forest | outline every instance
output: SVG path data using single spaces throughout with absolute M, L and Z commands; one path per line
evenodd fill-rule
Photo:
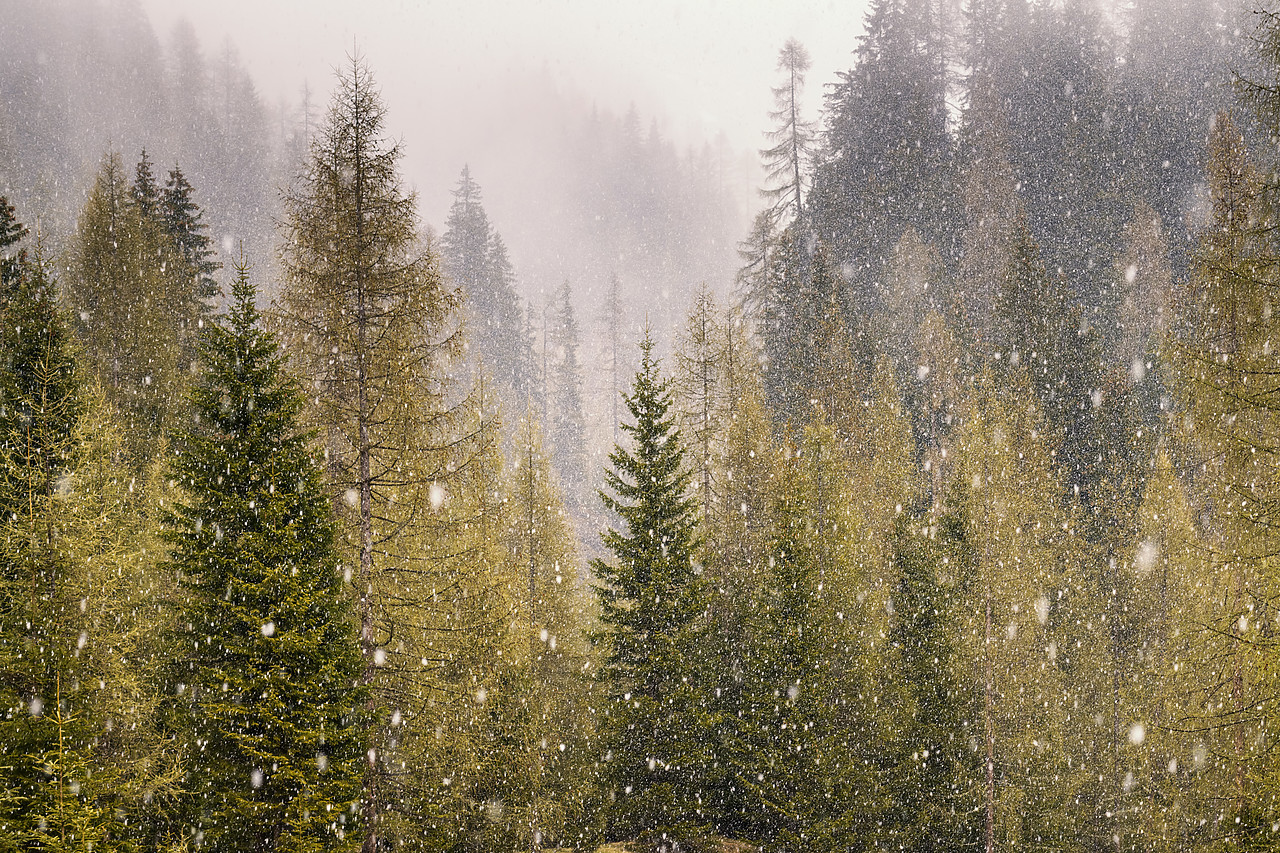
M 1271 295 L 1280 283 L 1280 10 L 1216 0 L 874 0 L 818 116 L 805 115 L 808 51 L 780 33 L 773 111 L 763 117 L 759 210 L 727 263 L 716 246 L 732 220 L 708 150 L 683 156 L 631 113 L 595 112 L 580 136 L 565 232 L 599 239 L 572 263 L 595 269 L 538 302 L 465 167 L 438 235 L 403 176 L 404 141 L 390 135 L 376 61 L 355 51 L 341 59 L 323 105 L 265 106 L 231 48 L 207 65 L 193 30 L 179 27 L 166 55 L 137 4 L 66 0 L 14 10 L 0 40 L 0 853 L 529 851 L 1238 851 L 1275 848 L 1280 830 L 1280 538 L 1280 355 Z M 731 290 L 707 281 L 726 262 Z

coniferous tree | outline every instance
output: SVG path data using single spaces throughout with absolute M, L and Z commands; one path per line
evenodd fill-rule
M 197 313 L 197 321 L 207 318 L 212 310 L 211 301 L 218 296 L 218 288 L 213 276 L 223 266 L 214 259 L 216 254 L 207 231 L 208 226 L 203 220 L 203 212 L 193 199 L 194 189 L 180 169 L 175 165 L 168 175 L 160 200 L 160 217 L 182 260 L 188 265 L 190 274 L 195 277 L 192 295 Z
M 564 482 L 571 504 L 580 504 L 583 498 L 582 491 L 586 483 L 586 459 L 585 428 L 583 411 L 581 366 L 579 360 L 579 328 L 574 309 L 570 284 L 566 279 L 556 294 L 553 319 L 547 338 L 547 345 L 552 363 L 551 374 L 548 378 L 551 409 L 548 431 L 549 445 L 558 470 Z
M 151 697 L 144 686 L 151 670 L 150 650 L 140 628 L 154 608 L 152 583 L 136 554 L 137 520 L 124 511 L 126 472 L 118 466 L 119 437 L 102 400 L 77 364 L 77 349 L 69 322 L 57 304 L 55 283 L 40 250 L 11 256 L 7 251 L 23 233 L 6 201 L 0 198 L 0 232 L 7 244 L 0 286 L 0 673 L 0 703 L 6 710 L 0 726 L 0 849 L 33 850 L 123 849 L 147 833 L 146 827 L 120 822 L 118 815 L 139 813 L 144 798 L 171 796 L 175 780 L 169 758 L 154 735 Z
M 805 47 L 794 39 L 788 39 L 779 52 L 778 69 L 785 78 L 773 91 L 775 107 L 769 117 L 777 125 L 765 135 L 772 146 L 760 152 L 766 169 L 768 186 L 762 193 L 773 202 L 769 212 L 775 222 L 781 221 L 785 213 L 796 223 L 804 219 L 804 182 L 808 177 L 810 159 L 813 155 L 814 139 L 813 126 L 801 116 L 801 101 L 806 73 L 810 68 L 811 60 Z
M 73 311 L 77 331 L 84 344 L 86 366 L 96 374 L 110 401 L 125 416 L 127 439 L 136 465 L 143 468 L 183 402 L 194 357 L 194 338 L 203 319 L 209 317 L 213 270 L 217 269 L 202 231 L 200 210 L 191 199 L 191 187 L 171 174 L 170 187 L 159 189 L 144 150 L 132 184 L 126 184 L 119 155 L 110 154 L 104 161 L 82 215 L 72 249 L 64 297 Z
M 508 527 L 503 536 L 513 568 L 522 582 L 517 584 L 517 622 L 512 626 L 513 658 L 523 665 L 508 677 L 513 700 L 520 706 L 523 725 L 517 748 L 527 756 L 528 808 L 513 817 L 525 819 L 520 835 L 536 846 L 568 846 L 575 841 L 570 833 L 582 827 L 588 801 L 595 797 L 591 764 L 594 759 L 591 666 L 584 629 L 591 622 L 579 574 L 580 564 L 574 534 L 535 421 L 527 415 L 516 432 L 518 456 L 507 487 Z
M 1265 231 L 1260 228 L 1264 209 L 1263 179 L 1247 154 L 1244 140 L 1228 112 L 1218 115 L 1209 140 L 1209 185 L 1213 213 L 1195 256 L 1190 292 L 1180 301 L 1179 332 L 1167 345 L 1175 393 L 1181 401 L 1189 448 L 1199 471 L 1195 482 L 1202 511 L 1213 519 L 1210 543 L 1214 574 L 1225 573 L 1227 579 L 1213 624 L 1224 640 L 1218 676 L 1225 688 L 1210 707 L 1203 725 L 1217 736 L 1218 760 L 1232 769 L 1222 813 L 1224 833 L 1258 836 L 1271 824 L 1269 801 L 1255 794 L 1257 782 L 1273 785 L 1277 770 L 1258 753 L 1275 735 L 1267 728 L 1272 674 L 1259 660 L 1260 648 L 1249 636 L 1260 629 L 1254 614 L 1260 602 L 1274 602 L 1277 587 L 1270 556 L 1280 483 L 1258 449 L 1268 447 L 1277 428 L 1277 411 L 1270 389 L 1274 363 L 1272 344 L 1276 322 L 1271 307 L 1271 275 Z
M 472 178 L 468 166 L 464 168 L 456 188 L 441 243 L 443 266 L 455 285 L 461 288 L 466 301 L 469 345 L 498 385 L 498 396 L 510 410 L 518 410 L 532 378 L 529 374 L 529 343 L 524 337 L 520 299 L 515 288 L 515 274 L 505 243 L 489 221 L 481 200 L 480 188 Z
M 965 533 L 960 519 L 950 514 L 940 517 L 931 539 L 929 518 L 918 520 L 906 512 L 898 517 L 893 537 L 896 584 L 894 592 L 894 618 L 890 639 L 897 653 L 896 662 L 906 687 L 905 729 L 895 732 L 896 764 L 893 774 L 894 821 L 906 848 L 920 850 L 975 849 L 981 837 L 980 804 L 980 764 L 970 743 L 970 725 L 975 717 L 971 696 L 965 691 L 963 674 L 957 667 L 954 586 L 945 580 L 953 557 L 957 565 L 964 562 Z
M 195 425 L 178 433 L 172 472 L 181 492 L 167 529 L 173 565 L 187 591 L 181 616 L 175 709 L 193 758 L 188 776 L 193 824 L 204 846 L 221 851 L 355 849 L 361 836 L 346 824 L 360 792 L 365 736 L 361 719 L 367 688 L 360 685 L 361 656 L 336 551 L 332 510 L 298 417 L 305 403 L 297 385 L 284 371 L 284 358 L 273 336 L 261 331 L 246 263 L 237 263 L 230 315 L 207 330 L 200 348 L 204 370 L 192 396 Z
M 618 514 L 622 525 L 603 534 L 613 560 L 593 559 L 591 569 L 599 580 L 601 672 L 607 694 L 601 748 L 605 755 L 610 804 L 606 811 L 608 836 L 625 840 L 643 834 L 653 845 L 691 840 L 707 829 L 710 820 L 699 794 L 707 789 L 712 764 L 702 675 L 697 665 L 706 609 L 706 586 L 696 560 L 697 503 L 687 496 L 691 478 L 673 411 L 668 382 L 661 377 L 649 335 L 641 342 L 642 361 L 626 401 L 633 422 L 622 425 L 633 446 L 615 446 L 605 478 L 611 494 L 601 494 L 607 508 Z
M 165 429 L 168 414 L 181 389 L 178 373 L 179 329 L 164 271 L 165 253 L 154 221 L 145 216 L 126 180 L 120 156 L 112 153 L 105 158 L 85 206 L 74 242 L 64 296 L 76 321 L 76 328 L 84 346 L 86 366 L 97 375 L 110 401 L 122 414 L 130 447 L 137 465 L 142 466 Z
M 462 295 L 444 284 L 434 251 L 418 242 L 415 198 L 403 189 L 397 169 L 401 151 L 383 136 L 385 109 L 367 65 L 356 56 L 340 76 L 327 121 L 314 139 L 308 171 L 287 202 L 288 219 L 282 259 L 287 277 L 278 311 L 286 345 L 297 371 L 314 383 L 306 418 L 318 429 L 327 457 L 326 474 L 339 515 L 340 550 L 356 581 L 364 682 L 373 686 L 363 802 L 364 853 L 376 853 L 380 838 L 420 838 L 440 822 L 440 803 L 453 797 L 442 772 L 435 780 L 399 772 L 403 766 L 444 766 L 456 759 L 473 765 L 458 739 L 435 739 L 435 731 L 475 694 L 468 669 L 473 641 L 490 633 L 496 614 L 484 612 L 485 566 L 465 562 L 476 553 L 470 506 L 461 500 L 469 460 L 491 436 L 477 425 L 475 400 L 455 396 L 447 368 L 463 349 L 457 321 Z
M 719 455 L 726 408 L 733 403 L 727 396 L 722 373 L 726 370 L 726 346 L 730 344 L 729 336 L 725 334 L 714 295 L 704 284 L 697 294 L 677 348 L 674 385 L 677 395 L 682 434 L 689 436 L 691 449 L 696 458 L 697 489 L 701 508 L 701 522 L 705 537 L 712 528 L 712 507 L 718 503 L 715 494 L 715 457 Z

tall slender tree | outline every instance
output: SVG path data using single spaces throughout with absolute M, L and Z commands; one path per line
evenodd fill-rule
M 641 344 L 642 361 L 626 401 L 633 422 L 622 425 L 632 447 L 615 446 L 605 483 L 612 494 L 601 493 L 606 507 L 619 516 L 621 528 L 605 531 L 604 542 L 613 559 L 595 559 L 591 565 L 599 586 L 603 679 L 609 696 L 603 728 L 612 804 L 608 811 L 608 834 L 616 840 L 647 834 L 652 842 L 687 840 L 706 830 L 709 820 L 698 793 L 706 789 L 712 764 L 698 656 L 706 609 L 706 585 L 696 559 L 697 503 L 687 495 L 692 478 L 673 412 L 668 382 L 661 377 L 652 338 L 647 333 Z
M 574 308 L 570 283 L 566 280 L 556 293 L 553 316 L 546 343 L 551 361 L 551 374 L 548 378 L 551 409 L 548 430 L 549 443 L 557 469 L 565 483 L 570 502 L 581 506 L 587 471 L 584 415 L 583 410 L 581 366 L 579 359 L 579 327 Z
M 427 710 L 469 628 L 467 587 L 451 576 L 450 545 L 436 525 L 446 522 L 450 488 L 474 445 L 468 425 L 473 407 L 454 398 L 447 365 L 462 352 L 458 320 L 462 294 L 444 284 L 435 253 L 419 241 L 415 197 L 403 188 L 398 171 L 401 149 L 384 137 L 385 109 L 367 64 L 356 55 L 339 75 L 327 120 L 314 139 L 308 170 L 286 201 L 287 218 L 282 260 L 286 278 L 277 316 L 296 370 L 314 383 L 307 419 L 319 429 L 327 460 L 326 471 L 340 515 L 340 549 L 357 587 L 363 682 L 373 686 L 363 800 L 364 853 L 378 853 L 380 836 L 409 830 L 421 792 L 406 775 L 391 773 L 395 754 L 434 730 L 439 711 Z M 397 810 L 403 821 L 383 821 L 387 810 Z
M 785 212 L 797 223 L 804 218 L 805 183 L 815 142 L 813 125 L 803 118 L 801 103 L 806 72 L 810 69 L 811 60 L 807 50 L 796 39 L 788 39 L 779 52 L 777 68 L 784 78 L 773 90 L 775 107 L 768 116 L 776 126 L 765 135 L 771 147 L 760 151 L 766 170 L 767 187 L 762 193 L 772 201 L 771 211 L 775 221 L 780 220 Z

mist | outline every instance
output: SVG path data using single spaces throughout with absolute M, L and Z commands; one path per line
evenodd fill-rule
M 1273 849 L 1280 831 L 1280 570 L 1279 363 L 1280 13 L 1242 0 L 873 0 L 837 2 L 403 2 L 0 0 L 0 850 L 190 853 L 723 853 L 1047 850 L 1080 853 Z

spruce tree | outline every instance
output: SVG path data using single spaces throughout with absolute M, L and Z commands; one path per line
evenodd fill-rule
M 482 204 L 480 188 L 472 178 L 468 166 L 464 168 L 457 185 L 441 242 L 442 258 L 445 271 L 466 297 L 469 346 L 498 385 L 498 396 L 511 411 L 522 405 L 530 380 L 529 342 L 524 335 L 521 301 L 516 291 L 515 273 L 502 237 L 491 225 Z
M 160 195 L 159 215 L 182 260 L 186 263 L 195 280 L 192 294 L 201 319 L 206 319 L 211 308 L 209 302 L 218 296 L 218 287 L 212 275 L 223 267 L 215 258 L 216 253 L 207 232 L 208 226 L 203 220 L 203 212 L 193 199 L 194 189 L 176 164 L 168 175 L 165 186 Z
M 905 723 L 894 742 L 896 766 L 892 773 L 895 827 L 908 850 L 933 851 L 977 848 L 981 832 L 979 796 L 980 763 L 968 740 L 976 708 L 964 691 L 955 648 L 954 587 L 944 579 L 951 562 L 961 566 L 967 557 L 965 519 L 952 511 L 935 518 L 918 518 L 906 512 L 898 517 L 893 534 L 893 567 L 895 571 L 894 616 L 890 638 L 897 655 L 897 668 L 906 687 Z M 930 521 L 937 522 L 930 539 Z
M 586 481 L 586 445 L 583 414 L 581 365 L 578 358 L 579 328 L 572 302 L 572 290 L 567 279 L 557 292 L 548 344 L 551 350 L 552 374 L 549 378 L 552 410 L 548 428 L 549 443 L 557 469 L 566 487 L 567 496 L 571 505 L 580 506 L 582 502 L 582 490 Z
M 358 832 L 344 841 L 352 805 L 359 797 L 364 748 L 360 717 L 367 690 L 359 685 L 362 661 L 336 551 L 332 510 L 298 418 L 304 402 L 297 385 L 287 374 L 275 337 L 259 329 L 254 290 L 243 259 L 236 267 L 231 314 L 210 327 L 199 348 L 206 369 L 191 394 L 195 423 L 175 436 L 178 450 L 171 469 L 181 491 L 167 531 L 173 566 L 186 589 L 175 702 L 193 756 L 188 777 L 195 826 L 203 845 L 218 851 L 352 849 L 360 843 Z
M 601 632 L 596 636 L 604 654 L 601 672 L 608 694 L 603 743 L 613 804 L 608 808 L 606 833 L 616 840 L 645 833 L 655 845 L 690 839 L 707 829 L 708 815 L 699 796 L 708 787 L 711 759 L 703 677 L 698 668 L 707 604 L 707 588 L 696 559 L 698 504 L 689 494 L 692 477 L 675 419 L 668 382 L 661 377 L 652 339 L 647 333 L 641 344 L 642 360 L 626 402 L 633 421 L 622 425 L 632 447 L 615 446 L 604 478 L 611 494 L 601 493 L 605 506 L 619 517 L 621 527 L 604 532 L 603 540 L 614 559 L 593 559 L 591 567 L 599 582 Z

